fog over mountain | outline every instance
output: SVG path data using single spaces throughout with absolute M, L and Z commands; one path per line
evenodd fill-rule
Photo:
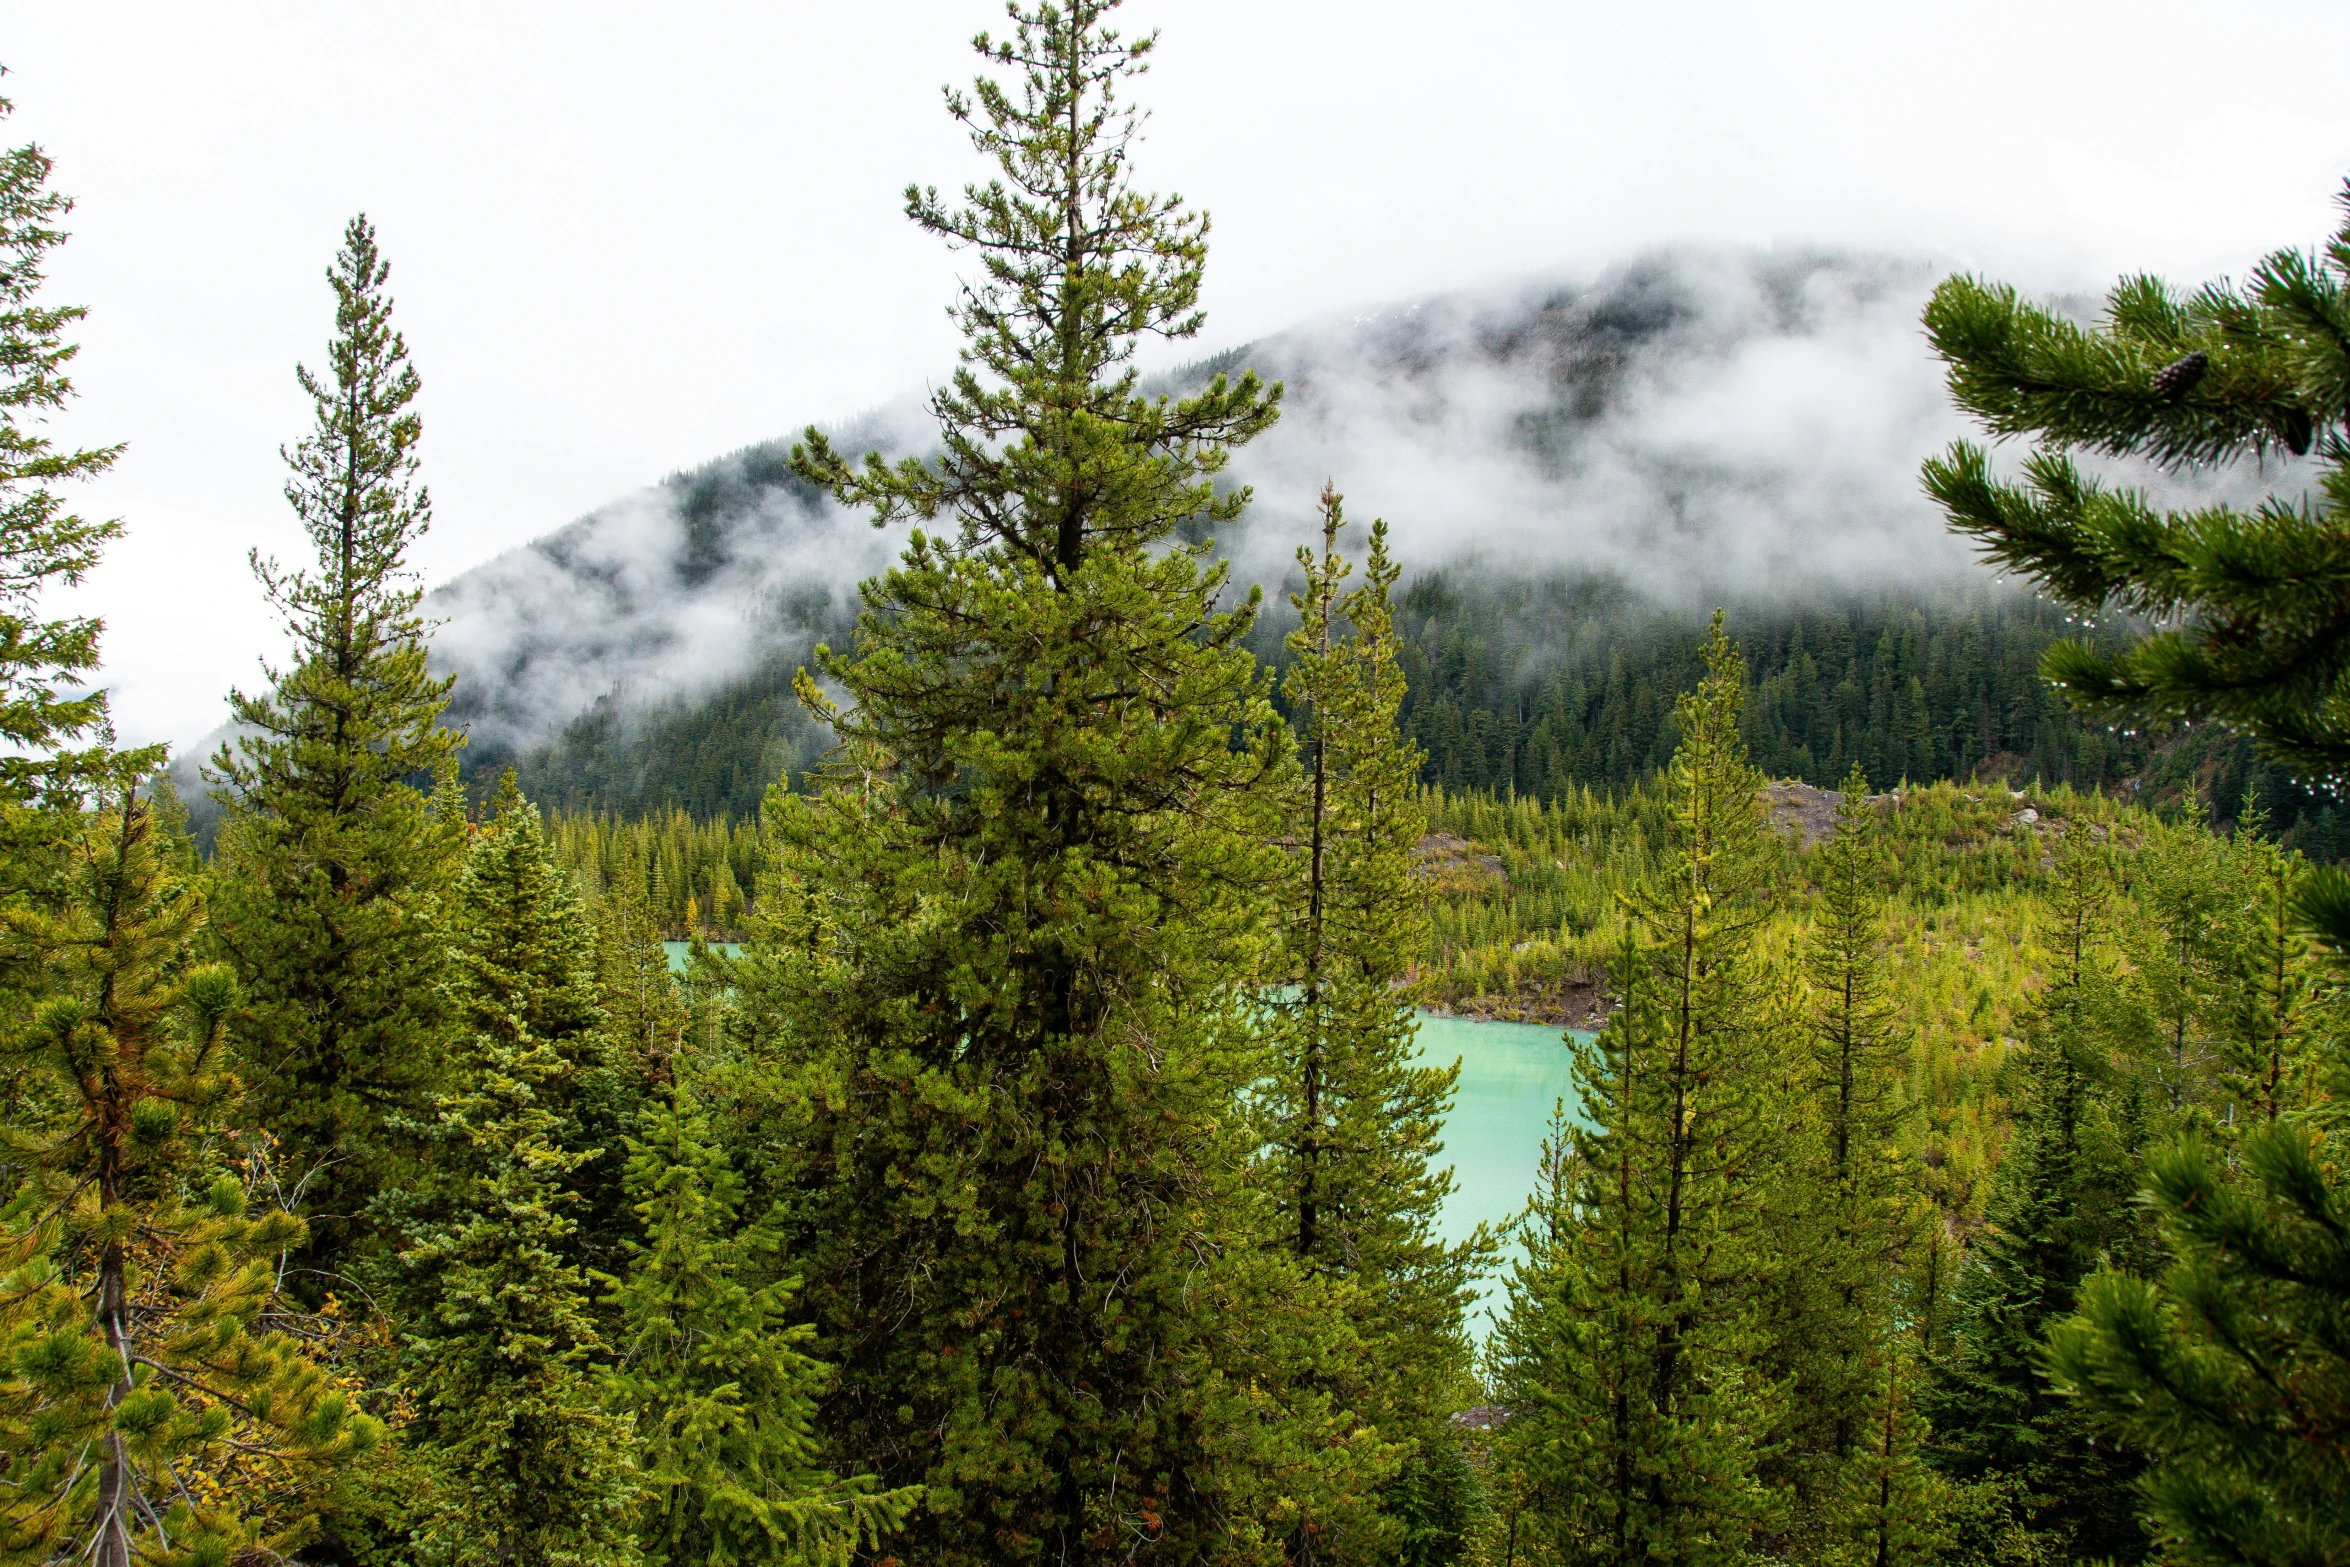
M 1283 419 L 1232 464 L 1257 501 L 1223 547 L 1242 581 L 1281 582 L 1325 478 L 1339 483 L 1354 518 L 1387 517 L 1408 573 L 1456 565 L 1504 575 L 1613 578 L 1664 607 L 1694 613 L 1717 601 L 1818 600 L 1859 590 L 1926 589 L 1982 574 L 1918 491 L 1918 461 L 1962 432 L 1917 321 L 1937 268 L 1897 257 L 1770 252 L 1653 254 L 1590 280 L 1551 279 L 1320 322 L 1223 352 L 1166 379 L 1175 390 L 1217 370 L 1252 368 L 1288 387 Z M 615 503 L 464 575 L 432 594 L 436 660 L 461 677 L 454 717 L 469 726 L 483 760 L 539 746 L 592 708 L 613 719 L 705 694 L 840 632 L 853 608 L 855 583 L 881 569 L 901 544 L 791 478 L 786 439 L 738 452 Z M 847 446 L 919 451 L 929 428 L 917 398 L 839 427 Z M 2203 480 L 2240 488 L 2245 475 Z

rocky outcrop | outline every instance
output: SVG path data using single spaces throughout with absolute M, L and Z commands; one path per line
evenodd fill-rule
M 1758 795 L 1765 803 L 1773 825 L 1783 832 L 1794 831 L 1800 848 L 1809 849 L 1835 836 L 1835 813 L 1844 798 L 1840 791 L 1825 790 L 1800 781 L 1784 780 L 1768 784 Z M 1900 791 L 1865 796 L 1865 803 L 1880 810 L 1898 809 L 1901 801 Z

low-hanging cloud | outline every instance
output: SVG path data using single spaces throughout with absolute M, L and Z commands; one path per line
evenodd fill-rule
M 491 749 L 504 755 L 544 742 L 600 701 L 635 711 L 704 694 L 751 671 L 769 651 L 837 628 L 851 613 L 855 583 L 882 570 L 899 544 L 867 522 L 787 477 L 780 444 L 741 452 L 605 506 L 554 534 L 502 555 L 431 594 L 425 609 L 435 620 L 433 663 L 459 679 L 451 716 Z M 901 446 L 917 428 L 909 404 L 864 417 L 850 432 L 860 442 Z
M 1799 597 L 1866 587 L 1926 585 L 1973 569 L 1917 489 L 1918 460 L 1960 432 L 1916 323 L 1935 271 L 1919 262 L 1823 257 L 1680 255 L 1643 260 L 1591 283 L 1546 280 L 1484 297 L 1451 297 L 1362 321 L 1328 323 L 1263 344 L 1250 362 L 1291 385 L 1290 406 L 1277 429 L 1236 459 L 1234 473 L 1257 491 L 1242 564 L 1255 569 L 1275 536 L 1301 540 L 1311 528 L 1311 500 L 1326 477 L 1347 493 L 1353 516 L 1384 515 L 1407 566 L 1426 569 L 1474 559 L 1488 569 L 1609 575 L 1671 605 L 1767 592 Z
M 1918 463 L 1970 428 L 1950 405 L 1918 320 L 1940 268 L 1915 258 L 1687 251 L 1650 256 L 1589 280 L 1550 279 L 1312 324 L 1164 378 L 1176 392 L 1213 369 L 1250 367 L 1288 387 L 1281 422 L 1234 458 L 1232 476 L 1256 491 L 1251 512 L 1220 541 L 1242 581 L 1281 582 L 1295 547 L 1316 534 L 1314 497 L 1334 480 L 1357 520 L 1385 516 L 1407 572 L 1470 564 L 1488 572 L 1609 577 L 1673 610 L 1978 581 L 1983 570 L 1918 489 Z M 750 449 L 620 501 L 461 577 L 432 596 L 436 663 L 459 674 L 458 717 L 501 751 L 540 744 L 599 701 L 637 709 L 703 694 L 846 621 L 857 582 L 883 569 L 902 542 L 789 478 L 779 444 Z M 2114 477 L 2152 485 L 2166 500 L 2245 497 L 2277 482 L 2276 472 L 2235 467 L 2172 476 L 2106 463 Z M 844 450 L 920 451 L 931 443 L 920 401 L 910 398 L 841 429 Z

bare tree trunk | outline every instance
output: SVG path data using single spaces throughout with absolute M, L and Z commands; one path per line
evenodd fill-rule
M 119 1433 L 108 1431 L 99 1478 L 99 1507 L 90 1554 L 93 1567 L 129 1567 L 133 1484 L 124 1439 Z M 109 1348 L 121 1358 L 122 1374 L 108 1391 L 107 1408 L 113 1411 L 131 1391 L 130 1362 L 132 1346 L 125 1328 L 125 1262 L 119 1241 L 107 1244 L 101 1255 L 98 1316 L 100 1329 Z

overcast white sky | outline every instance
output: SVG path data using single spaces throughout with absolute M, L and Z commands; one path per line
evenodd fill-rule
M 596 0 L 226 0 L 36 5 L 0 5 L 9 140 L 41 142 L 79 206 L 50 296 L 91 306 L 69 438 L 130 443 L 121 465 L 83 498 L 130 527 L 87 599 L 108 618 L 109 677 L 125 739 L 190 739 L 220 719 L 219 693 L 275 641 L 245 575 L 244 550 L 298 553 L 275 458 L 306 420 L 291 367 L 318 355 L 332 320 L 321 271 L 350 212 L 368 210 L 393 261 L 400 320 L 425 380 L 426 464 L 439 519 L 420 562 L 436 582 L 677 467 L 905 392 L 952 362 L 943 312 L 958 263 L 901 218 L 906 181 L 954 185 L 978 171 L 939 105 L 939 85 L 969 75 L 968 35 L 1001 17 L 993 0 L 620 4 Z M 1583 0 L 1131 0 L 1129 25 L 1162 28 L 1143 177 L 1213 211 L 1210 341 L 1229 344 L 1315 315 L 1564 267 L 1596 267 L 1657 243 L 1830 244 L 1917 252 L 2047 287 L 2082 286 L 2141 265 L 2196 278 L 2331 229 L 2330 197 L 2350 168 L 2350 8 L 2328 0 L 1587 3 Z

